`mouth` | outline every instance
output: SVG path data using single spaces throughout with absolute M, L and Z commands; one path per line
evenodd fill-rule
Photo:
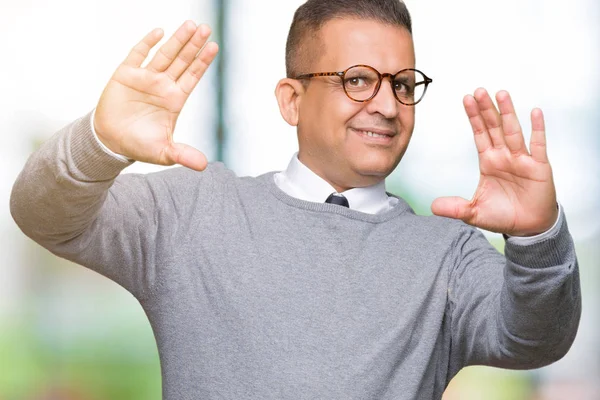
M 365 140 L 372 143 L 387 144 L 391 143 L 393 138 L 396 136 L 396 132 L 390 130 L 386 130 L 371 128 L 359 128 L 361 129 L 354 128 L 350 128 L 352 131 Z

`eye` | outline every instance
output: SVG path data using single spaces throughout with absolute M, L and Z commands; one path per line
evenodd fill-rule
M 394 83 L 394 89 L 397 93 L 402 94 L 409 94 L 413 92 L 414 90 L 414 86 L 403 80 L 395 80 Z
M 364 76 L 357 76 L 353 77 L 350 77 L 345 79 L 345 84 L 347 87 L 358 88 L 367 87 L 370 85 L 369 78 Z

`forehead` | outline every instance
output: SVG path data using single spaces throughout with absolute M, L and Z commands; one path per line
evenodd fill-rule
M 402 69 L 415 67 L 415 56 L 412 35 L 405 28 L 371 20 L 353 19 L 340 19 L 329 20 L 321 29 L 318 36 L 322 51 L 321 55 L 316 61 L 315 70 L 340 71 L 357 64 L 365 64 L 370 65 L 382 72 L 395 72 Z

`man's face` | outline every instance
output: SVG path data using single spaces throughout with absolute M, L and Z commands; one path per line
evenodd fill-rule
M 330 183 L 339 191 L 354 187 L 362 187 L 372 185 L 383 179 L 393 171 L 406 151 L 414 126 L 414 106 L 405 106 L 395 99 L 388 77 L 385 78 L 378 93 L 372 100 L 363 103 L 355 102 L 346 96 L 339 77 L 313 77 L 300 100 L 298 111 L 299 159 L 312 170 Z M 395 73 L 403 69 L 416 67 L 412 36 L 406 29 L 373 21 L 354 19 L 334 19 L 325 24 L 319 33 L 324 52 L 306 73 L 343 71 L 352 65 L 365 64 L 375 68 L 381 73 Z M 366 132 L 383 133 L 386 137 L 371 137 Z

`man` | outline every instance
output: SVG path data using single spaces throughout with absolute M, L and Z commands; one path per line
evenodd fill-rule
M 275 89 L 281 115 L 298 130 L 299 150 L 285 171 L 240 179 L 219 163 L 209 164 L 201 152 L 173 140 L 174 126 L 185 101 L 218 52 L 216 44 L 208 42 L 209 28 L 185 22 L 144 68 L 142 64 L 163 33 L 153 30 L 134 48 L 109 81 L 94 112 L 65 127 L 31 157 L 15 185 L 11 201 L 12 215 L 26 234 L 56 254 L 86 266 L 121 284 L 139 299 L 153 328 L 161 357 L 164 399 L 317 399 L 439 399 L 451 378 L 464 366 L 478 364 L 509 368 L 538 368 L 564 356 L 574 339 L 581 313 L 577 262 L 563 212 L 557 205 L 551 169 L 547 159 L 542 111 L 533 110 L 531 151 L 527 149 L 508 93 L 497 94 L 499 112 L 483 88 L 463 100 L 479 152 L 481 179 L 473 199 L 443 198 L 433 202 L 434 217 L 417 217 L 403 200 L 385 192 L 385 178 L 394 170 L 406 150 L 414 125 L 414 109 L 432 80 L 416 69 L 410 15 L 399 0 L 309 0 L 297 10 L 289 35 L 286 60 L 288 76 Z M 147 175 L 118 174 L 134 160 L 187 166 Z M 506 234 L 506 258 L 492 248 L 476 227 Z

